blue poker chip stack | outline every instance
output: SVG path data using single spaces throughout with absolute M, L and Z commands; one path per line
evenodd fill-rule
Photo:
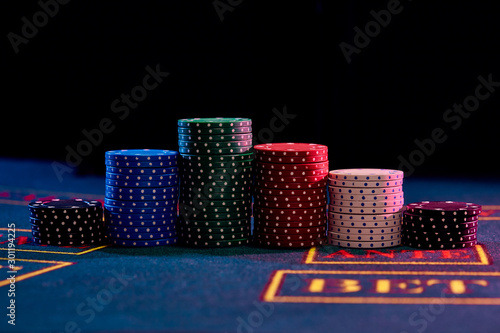
M 178 167 L 178 152 L 169 150 L 138 149 L 134 150 L 121 150 L 107 151 L 105 155 L 106 173 L 106 184 L 104 205 L 106 234 L 110 243 L 115 245 L 135 247 L 168 245 L 177 243 L 177 237 L 175 228 L 177 217 L 179 178 Z

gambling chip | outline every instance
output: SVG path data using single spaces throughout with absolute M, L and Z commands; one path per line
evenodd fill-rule
M 264 247 L 289 248 L 305 248 L 322 244 L 326 241 L 326 210 L 327 196 L 326 187 L 328 171 L 328 148 L 323 145 L 304 143 L 272 143 L 254 146 L 256 158 L 255 170 L 256 174 L 254 212 L 254 244 Z
M 45 245 L 64 246 L 79 246 L 98 245 L 104 240 L 103 212 L 102 205 L 99 201 L 80 199 L 52 199 L 50 200 L 39 200 L 33 201 L 28 204 L 33 243 Z
M 106 181 L 104 205 L 105 217 L 105 234 L 112 245 L 136 247 L 170 245 L 177 242 L 176 228 L 179 185 L 179 153 L 171 150 L 143 149 L 135 149 L 133 150 L 118 150 L 105 152 Z
M 404 174 L 401 170 L 362 168 L 364 169 L 343 169 L 333 170 L 328 173 L 329 210 L 328 215 L 328 241 L 330 245 L 354 248 L 382 248 L 400 245 L 401 241 L 402 221 L 402 212 L 404 208 L 403 182 Z
M 178 120 L 178 133 L 181 171 L 178 234 L 181 244 L 193 247 L 226 247 L 243 245 L 248 243 L 251 237 L 250 224 L 252 202 L 251 197 L 251 191 L 253 180 L 253 164 L 251 119 L 245 118 L 193 118 Z
M 412 247 L 427 249 L 455 249 L 472 247 L 477 244 L 477 232 L 479 221 L 479 215 L 482 210 L 481 205 L 468 202 L 440 201 L 423 201 L 407 204 L 406 210 L 403 214 L 402 227 L 402 244 Z

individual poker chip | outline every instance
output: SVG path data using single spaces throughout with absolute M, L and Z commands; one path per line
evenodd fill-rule
M 178 143 L 179 147 L 194 149 L 200 148 L 205 149 L 233 148 L 243 147 L 247 147 L 252 146 L 252 140 L 236 141 L 217 141 L 213 142 L 191 141 L 185 141 L 179 140 Z
M 284 156 L 286 157 L 280 156 L 268 156 L 256 155 L 255 160 L 259 162 L 268 163 L 285 163 L 296 164 L 311 163 L 324 162 L 328 161 L 328 155 L 302 156 L 292 157 Z
M 322 177 L 322 180 L 328 173 L 328 168 L 324 169 L 304 170 L 280 170 L 258 169 L 257 173 L 263 176 L 268 177 L 277 177 L 292 178 L 299 177 L 303 179 L 306 177 Z
M 274 228 L 300 228 L 317 227 L 326 225 L 326 219 L 313 220 L 297 221 L 299 222 L 293 221 L 278 221 L 260 220 L 256 218 L 255 221 L 255 226 L 258 226 Z
M 134 188 L 143 187 L 171 187 L 179 185 L 178 174 L 167 179 L 155 181 L 149 181 L 119 180 L 105 179 L 105 184 L 110 186 L 121 187 L 136 187 Z
M 207 177 L 211 176 L 212 177 L 216 176 L 223 177 L 232 177 L 240 175 L 252 175 L 253 167 L 250 165 L 244 167 L 242 166 L 227 167 L 225 168 L 213 168 L 201 166 L 188 167 L 183 165 L 182 169 L 183 175 L 187 173 L 189 176 L 189 173 L 199 173 L 203 177 Z M 225 180 L 224 178 L 221 180 Z
M 401 244 L 401 240 L 399 239 L 392 240 L 386 241 L 346 241 L 329 238 L 328 242 L 330 245 L 349 248 L 384 248 L 397 246 Z
M 368 214 L 370 215 L 350 214 L 338 213 L 329 211 L 328 216 L 329 220 L 347 221 L 366 222 L 371 221 L 369 222 L 384 221 L 392 221 L 394 220 L 401 221 L 402 214 L 400 212 L 388 214 Z
M 254 189 L 258 196 L 259 195 L 280 196 L 290 197 L 295 196 L 310 196 L 315 195 L 326 194 L 326 190 L 325 187 L 306 189 L 275 189 L 261 188 L 259 187 Z
M 203 155 L 183 154 L 181 157 L 182 160 L 186 160 L 192 162 L 197 162 L 206 164 L 211 163 L 226 163 L 244 161 L 242 162 L 253 161 L 253 153 L 245 153 L 243 154 L 239 154 L 217 155 Z
M 371 194 L 369 195 L 391 194 L 402 193 L 403 191 L 402 186 L 371 188 L 347 187 L 333 186 L 329 185 L 327 190 L 331 193 L 346 194 L 357 194 L 366 195 Z
M 328 222 L 330 226 L 344 227 L 357 228 L 377 228 L 400 227 L 401 225 L 401 220 L 386 220 L 378 221 L 380 220 L 372 221 L 353 221 L 345 220 L 329 219 Z
M 410 247 L 428 249 L 457 249 L 474 247 L 477 243 L 477 240 L 475 240 L 464 242 L 443 243 L 439 242 L 427 242 L 422 240 L 418 241 L 403 239 L 403 244 Z
M 196 207 L 188 205 L 184 205 L 180 207 L 180 211 L 183 212 L 194 215 L 199 214 L 222 214 L 231 213 L 246 212 L 251 210 L 251 205 L 226 206 L 210 206 L 210 205 L 202 207 L 198 206 Z
M 128 168 L 122 167 L 106 166 L 106 173 L 120 174 L 125 175 L 158 175 L 174 173 L 178 173 L 179 171 L 178 167 L 158 168 Z
M 246 245 L 250 243 L 250 238 L 239 239 L 223 240 L 205 240 L 189 239 L 185 238 L 182 240 L 184 245 L 195 247 L 201 247 L 208 248 L 210 247 L 214 248 L 219 247 L 230 247 Z
M 31 211 L 29 213 L 30 218 L 37 219 L 43 222 L 42 223 L 56 225 L 72 225 L 79 226 L 97 223 L 97 221 L 102 221 L 103 212 L 101 207 L 100 210 L 92 212 L 81 212 L 77 213 L 68 211 L 59 213 L 55 212 L 51 212 Z
M 306 184 L 312 183 L 319 182 L 323 183 L 326 179 L 326 175 L 320 176 L 304 176 L 290 177 L 272 176 L 260 174 L 257 174 L 255 178 L 259 182 L 265 183 L 269 182 L 274 183 L 274 182 L 283 183 L 308 183 Z
M 220 127 L 216 128 L 212 127 L 203 128 L 199 127 L 178 127 L 178 134 L 201 135 L 226 135 L 246 133 L 252 133 L 252 126 L 241 126 L 239 127 Z
M 291 183 L 279 182 L 262 181 L 258 180 L 254 183 L 260 188 L 279 189 L 286 189 L 290 190 L 305 189 L 322 188 L 326 186 L 326 180 L 322 180 L 315 182 L 309 182 Z
M 147 195 L 141 195 L 127 194 L 123 193 L 105 192 L 106 198 L 115 200 L 142 201 L 163 201 L 176 199 L 178 198 L 178 194 L 177 192 L 173 192 L 170 194 Z
M 251 172 L 244 172 L 233 174 L 222 174 L 224 173 L 211 174 L 195 173 L 194 170 L 185 170 L 182 176 L 183 180 L 183 183 L 210 182 L 209 183 L 215 182 L 216 183 L 233 183 L 239 181 L 252 181 L 252 176 Z
M 195 226 L 188 226 L 180 224 L 177 228 L 177 230 L 191 234 L 201 234 L 205 235 L 210 234 L 231 234 L 246 233 L 251 234 L 251 228 L 250 224 L 246 225 L 232 226 L 227 227 Z
M 274 234 L 287 235 L 298 235 L 313 234 L 317 234 L 321 233 L 324 237 L 326 230 L 326 226 L 311 227 L 293 228 L 266 227 L 265 226 L 255 225 L 254 228 L 254 233 Z
M 401 230 L 400 226 L 393 226 L 385 228 L 371 228 L 341 227 L 329 225 L 328 230 L 335 233 L 339 233 L 355 235 L 361 235 L 384 234 L 390 234 L 400 232 Z
M 50 227 L 79 227 L 83 228 L 102 224 L 102 212 L 90 213 L 84 216 L 70 215 L 44 215 L 43 213 L 39 214 L 31 212 L 30 215 L 30 223 L 41 226 Z
M 110 239 L 111 244 L 118 246 L 131 247 L 150 247 L 157 246 L 172 245 L 177 243 L 177 239 L 178 238 L 175 237 L 171 238 L 160 239 L 150 240 L 139 240 L 117 239 Z
M 422 202 L 411 203 L 406 206 L 407 211 L 412 214 L 432 216 L 465 216 L 478 215 L 481 213 L 482 209 L 481 205 L 465 202 L 443 201 L 420 201 Z
M 287 235 L 276 234 L 260 233 L 256 233 L 254 236 L 255 239 L 265 240 L 278 241 L 309 241 L 322 240 L 326 237 L 324 233 L 304 234 L 295 234 L 291 235 L 287 234 Z
M 244 232 L 226 233 L 200 233 L 184 231 L 180 231 L 179 234 L 182 239 L 192 240 L 205 241 L 225 241 L 241 239 L 245 239 L 251 237 L 251 231 Z
M 123 226 L 107 225 L 107 231 L 113 233 L 153 233 L 172 232 L 176 230 L 174 222 L 173 224 L 169 224 L 153 226 Z
M 323 244 L 326 242 L 326 238 L 319 240 L 302 240 L 298 241 L 284 240 L 272 240 L 266 239 L 268 240 L 259 239 L 255 238 L 254 241 L 255 244 L 262 247 L 279 248 L 288 248 L 292 249 L 297 248 L 308 248 L 318 246 Z
M 182 189 L 184 193 L 189 192 L 208 194 L 209 193 L 236 193 L 247 192 L 247 193 L 251 191 L 251 186 L 247 185 L 229 186 L 224 186 L 207 184 L 203 185 L 192 184 L 190 185 L 183 185 Z
M 197 220 L 220 220 L 224 219 L 229 220 L 236 220 L 243 219 L 251 217 L 251 211 L 249 210 L 245 210 L 247 211 L 229 212 L 212 213 L 198 212 L 189 212 L 192 219 Z
M 156 162 L 173 161 L 177 161 L 179 153 L 177 151 L 169 150 L 147 149 L 132 149 L 130 150 L 117 150 L 107 151 L 105 154 L 105 159 L 113 161 L 120 161 L 147 162 Z
M 238 147 L 224 148 L 195 148 L 179 147 L 179 152 L 182 154 L 189 154 L 210 155 L 215 155 L 219 154 L 222 155 L 239 154 L 248 153 L 252 151 L 252 146 L 251 145 L 247 146 Z
M 43 223 L 46 222 L 42 220 L 30 219 L 31 221 L 35 221 L 35 223 L 30 223 L 31 229 L 33 231 L 46 232 L 69 233 L 87 233 L 96 232 L 102 230 L 101 226 L 103 225 L 101 220 L 100 222 L 95 224 L 82 225 L 78 226 L 68 225 L 62 225 L 58 224 L 58 225 L 47 223 Z
M 254 211 L 264 215 L 275 216 L 275 215 L 282 216 L 305 215 L 324 214 L 326 210 L 325 207 L 305 208 L 288 209 L 284 209 L 278 208 L 279 209 L 270 208 L 266 208 L 258 206 L 254 206 Z
M 106 179 L 126 181 L 161 181 L 166 180 L 177 179 L 178 177 L 178 173 L 163 174 L 151 175 L 135 175 L 115 173 L 106 173 Z
M 61 246 L 82 246 L 97 245 L 102 243 L 103 239 L 101 238 L 83 239 L 70 239 L 72 240 L 64 239 L 43 239 L 35 237 L 32 237 L 31 239 L 33 243 L 38 244 L 44 245 Z
M 455 235 L 451 234 L 445 235 L 422 234 L 406 233 L 402 232 L 402 238 L 411 242 L 417 242 L 421 241 L 435 243 L 437 242 L 442 243 L 455 243 L 466 242 L 470 241 L 477 240 L 477 234 L 459 235 Z
M 209 128 L 232 127 L 247 127 L 252 125 L 252 120 L 249 118 L 232 118 L 217 117 L 213 118 L 200 118 L 178 119 L 178 127 L 199 128 Z
M 72 213 L 76 214 L 83 213 L 100 211 L 102 208 L 102 204 L 98 201 L 93 200 L 75 199 L 52 199 L 50 200 L 40 200 L 32 201 L 28 204 L 29 210 L 40 213 L 55 214 L 63 214 Z
M 178 134 L 178 141 L 205 142 L 216 142 L 237 141 L 241 141 L 252 140 L 252 133 L 234 134 L 202 134 L 196 133 L 198 134 Z
M 404 172 L 399 170 L 383 169 L 377 169 L 363 168 L 361 169 L 343 169 L 333 170 L 329 172 L 329 178 L 332 179 L 339 180 L 362 181 L 386 181 L 404 179 Z
M 382 201 L 395 200 L 399 200 L 404 201 L 404 193 L 400 192 L 396 194 L 356 194 L 358 195 L 352 194 L 336 193 L 330 192 L 330 198 L 333 200 L 340 200 L 363 201 Z
M 477 227 L 475 227 L 464 229 L 451 229 L 453 230 L 446 229 L 448 230 L 440 229 L 431 230 L 417 229 L 412 229 L 404 228 L 403 226 L 402 231 L 403 232 L 407 234 L 417 234 L 435 236 L 439 237 L 446 236 L 459 236 L 473 234 L 477 233 Z
M 119 160 L 115 160 L 105 159 L 105 165 L 120 168 L 165 168 L 176 167 L 178 164 L 177 160 L 153 161 L 147 161 Z
M 233 161 L 223 162 L 213 161 L 199 162 L 187 160 L 182 160 L 182 166 L 186 169 L 201 170 L 202 172 L 209 173 L 216 173 L 221 172 L 221 169 L 227 172 L 234 170 L 233 173 L 240 172 L 237 170 L 244 168 L 250 168 L 253 164 L 253 160 Z
M 174 227 L 178 218 L 174 217 L 170 219 L 158 220 L 144 220 L 122 219 L 106 219 L 106 227 L 155 227 L 159 226 L 164 227 Z
M 244 200 L 251 199 L 251 194 L 249 188 L 248 192 L 236 192 L 228 193 L 224 192 L 216 193 L 202 193 L 201 191 L 197 192 L 187 192 L 181 193 L 180 198 L 182 200 Z
M 106 198 L 104 200 L 106 206 L 121 207 L 126 207 L 137 208 L 150 208 L 170 206 L 177 206 L 178 202 L 178 199 L 162 200 L 151 201 L 141 200 L 132 201 L 130 200 L 118 200 Z
M 401 186 L 403 182 L 403 179 L 398 180 L 376 181 L 354 181 L 344 180 L 328 179 L 329 186 L 343 187 L 352 188 L 352 187 L 357 188 L 381 188 Z
M 293 222 L 310 221 L 314 221 L 322 219 L 323 221 L 327 221 L 324 213 L 316 213 L 293 215 L 274 215 L 261 213 L 254 210 L 254 215 L 259 221 L 278 222 L 278 221 L 285 222 Z
M 256 154 L 264 157 L 268 156 L 285 157 L 299 157 L 304 156 L 308 157 L 313 156 L 328 155 L 328 147 L 324 145 L 315 144 L 309 143 L 268 143 L 254 146 Z
M 310 201 L 296 202 L 270 201 L 262 200 L 256 200 L 254 203 L 260 207 L 270 208 L 283 209 L 308 208 L 313 208 L 326 206 L 327 201 L 328 200 L 325 199 L 321 200 Z
M 106 185 L 105 190 L 106 196 L 110 193 L 138 196 L 145 195 L 152 195 L 173 194 L 177 194 L 179 190 L 178 186 L 151 188 L 153 187 L 121 187 Z
M 150 214 L 163 214 L 171 212 L 177 212 L 177 205 L 173 206 L 174 205 L 168 206 L 160 206 L 152 208 L 138 207 L 120 207 L 108 205 L 105 205 L 105 211 L 108 212 L 124 214 L 143 214 L 141 215 Z
M 176 218 L 177 214 L 176 212 L 171 212 L 149 213 L 143 213 L 139 214 L 139 213 L 130 214 L 126 213 L 118 212 L 105 211 L 104 216 L 105 214 L 105 220 L 107 224 L 109 220 L 122 221 L 136 221 L 138 222 L 148 220 L 158 221 L 169 220 Z
M 302 164 L 298 163 L 294 164 L 270 163 L 256 162 L 256 168 L 260 170 L 264 170 L 287 171 L 305 171 L 324 170 L 328 170 L 329 162 L 325 161 L 326 162 L 310 163 L 306 163 Z
M 451 230 L 449 231 L 473 228 L 478 227 L 478 221 L 473 221 L 461 223 L 456 223 L 434 222 L 435 223 L 428 222 L 410 221 L 406 221 L 403 217 L 402 224 L 406 229 L 419 230 L 431 231 L 436 230 Z
M 198 227 L 212 228 L 229 227 L 250 226 L 250 219 L 228 220 L 221 219 L 217 220 L 195 220 L 191 218 L 187 218 L 181 215 L 179 222 L 179 226 Z
M 436 223 L 440 222 L 448 224 L 455 223 L 462 223 L 469 222 L 478 221 L 479 217 L 478 215 L 466 216 L 429 216 L 412 214 L 407 211 L 403 213 L 404 220 L 413 222 L 432 223 Z
M 401 212 L 404 206 L 378 207 L 366 207 L 368 208 L 360 207 L 348 207 L 329 205 L 328 207 L 329 211 L 338 213 L 353 214 L 387 214 Z
M 381 207 L 404 206 L 404 200 L 388 200 L 372 201 L 364 200 L 366 201 L 343 200 L 337 200 L 332 198 L 330 201 L 330 204 L 336 206 L 351 207 L 372 208 Z
M 32 231 L 32 236 L 39 239 L 44 240 L 48 240 L 53 241 L 60 240 L 64 241 L 71 240 L 79 242 L 80 241 L 84 241 L 97 240 L 102 238 L 101 232 L 81 233 L 53 233 L 36 231 Z
M 120 239 L 143 240 L 149 240 L 169 238 L 176 237 L 176 231 L 149 232 L 142 233 L 138 232 L 116 232 L 108 230 L 106 234 L 108 238 L 115 239 Z
M 291 203 L 306 203 L 310 201 L 320 201 L 326 199 L 326 195 L 324 192 L 323 194 L 309 195 L 284 196 L 282 195 L 275 195 L 255 194 L 255 202 L 262 201 L 268 202 Z
M 197 207 L 233 207 L 250 206 L 252 202 L 250 198 L 249 199 L 235 200 L 211 200 L 189 199 L 181 199 L 180 201 L 182 204 L 191 206 L 196 208 Z
M 400 232 L 385 234 L 352 234 L 338 233 L 330 231 L 329 230 L 328 235 L 329 239 L 347 241 L 387 241 L 396 240 L 401 238 L 401 234 Z

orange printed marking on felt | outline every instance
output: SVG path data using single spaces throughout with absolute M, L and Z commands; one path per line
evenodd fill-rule
M 486 288 L 495 288 L 496 284 L 490 284 L 489 280 L 469 278 L 462 279 L 463 276 L 494 277 L 500 277 L 500 272 L 486 272 L 400 271 L 353 271 L 277 270 L 271 275 L 270 280 L 261 294 L 262 301 L 269 302 L 294 303 L 327 303 L 350 304 L 432 304 L 436 303 L 456 305 L 500 305 L 500 297 L 473 297 L 474 291 Z M 283 287 L 289 274 L 291 281 L 302 281 L 302 288 L 293 288 L 288 295 Z M 426 291 L 432 293 L 437 291 L 451 297 L 431 297 L 425 296 Z M 450 278 L 437 278 L 440 276 L 450 276 Z M 336 277 L 340 275 L 348 275 L 345 277 Z M 375 278 L 368 278 L 371 274 Z M 384 276 L 378 279 L 378 275 Z M 346 277 L 350 275 L 354 277 Z
M 338 264 L 371 265 L 470 265 L 490 265 L 492 261 L 490 256 L 483 245 L 479 244 L 474 247 L 466 249 L 440 250 L 412 250 L 402 249 L 380 250 L 366 250 L 359 253 L 353 252 L 359 249 L 346 250 L 348 249 L 340 249 L 321 258 L 317 247 L 312 247 L 306 253 L 304 261 L 305 264 L 321 264 L 334 265 Z M 408 253 L 410 256 L 403 256 Z

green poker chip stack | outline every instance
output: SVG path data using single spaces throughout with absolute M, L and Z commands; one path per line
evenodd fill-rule
M 219 247 L 238 246 L 248 244 L 251 236 L 251 207 L 252 201 L 251 192 L 253 180 L 252 121 L 248 118 L 192 118 L 178 120 L 178 138 L 181 161 L 180 171 L 181 175 L 179 211 L 180 217 L 178 223 L 177 230 L 180 243 L 191 247 Z

